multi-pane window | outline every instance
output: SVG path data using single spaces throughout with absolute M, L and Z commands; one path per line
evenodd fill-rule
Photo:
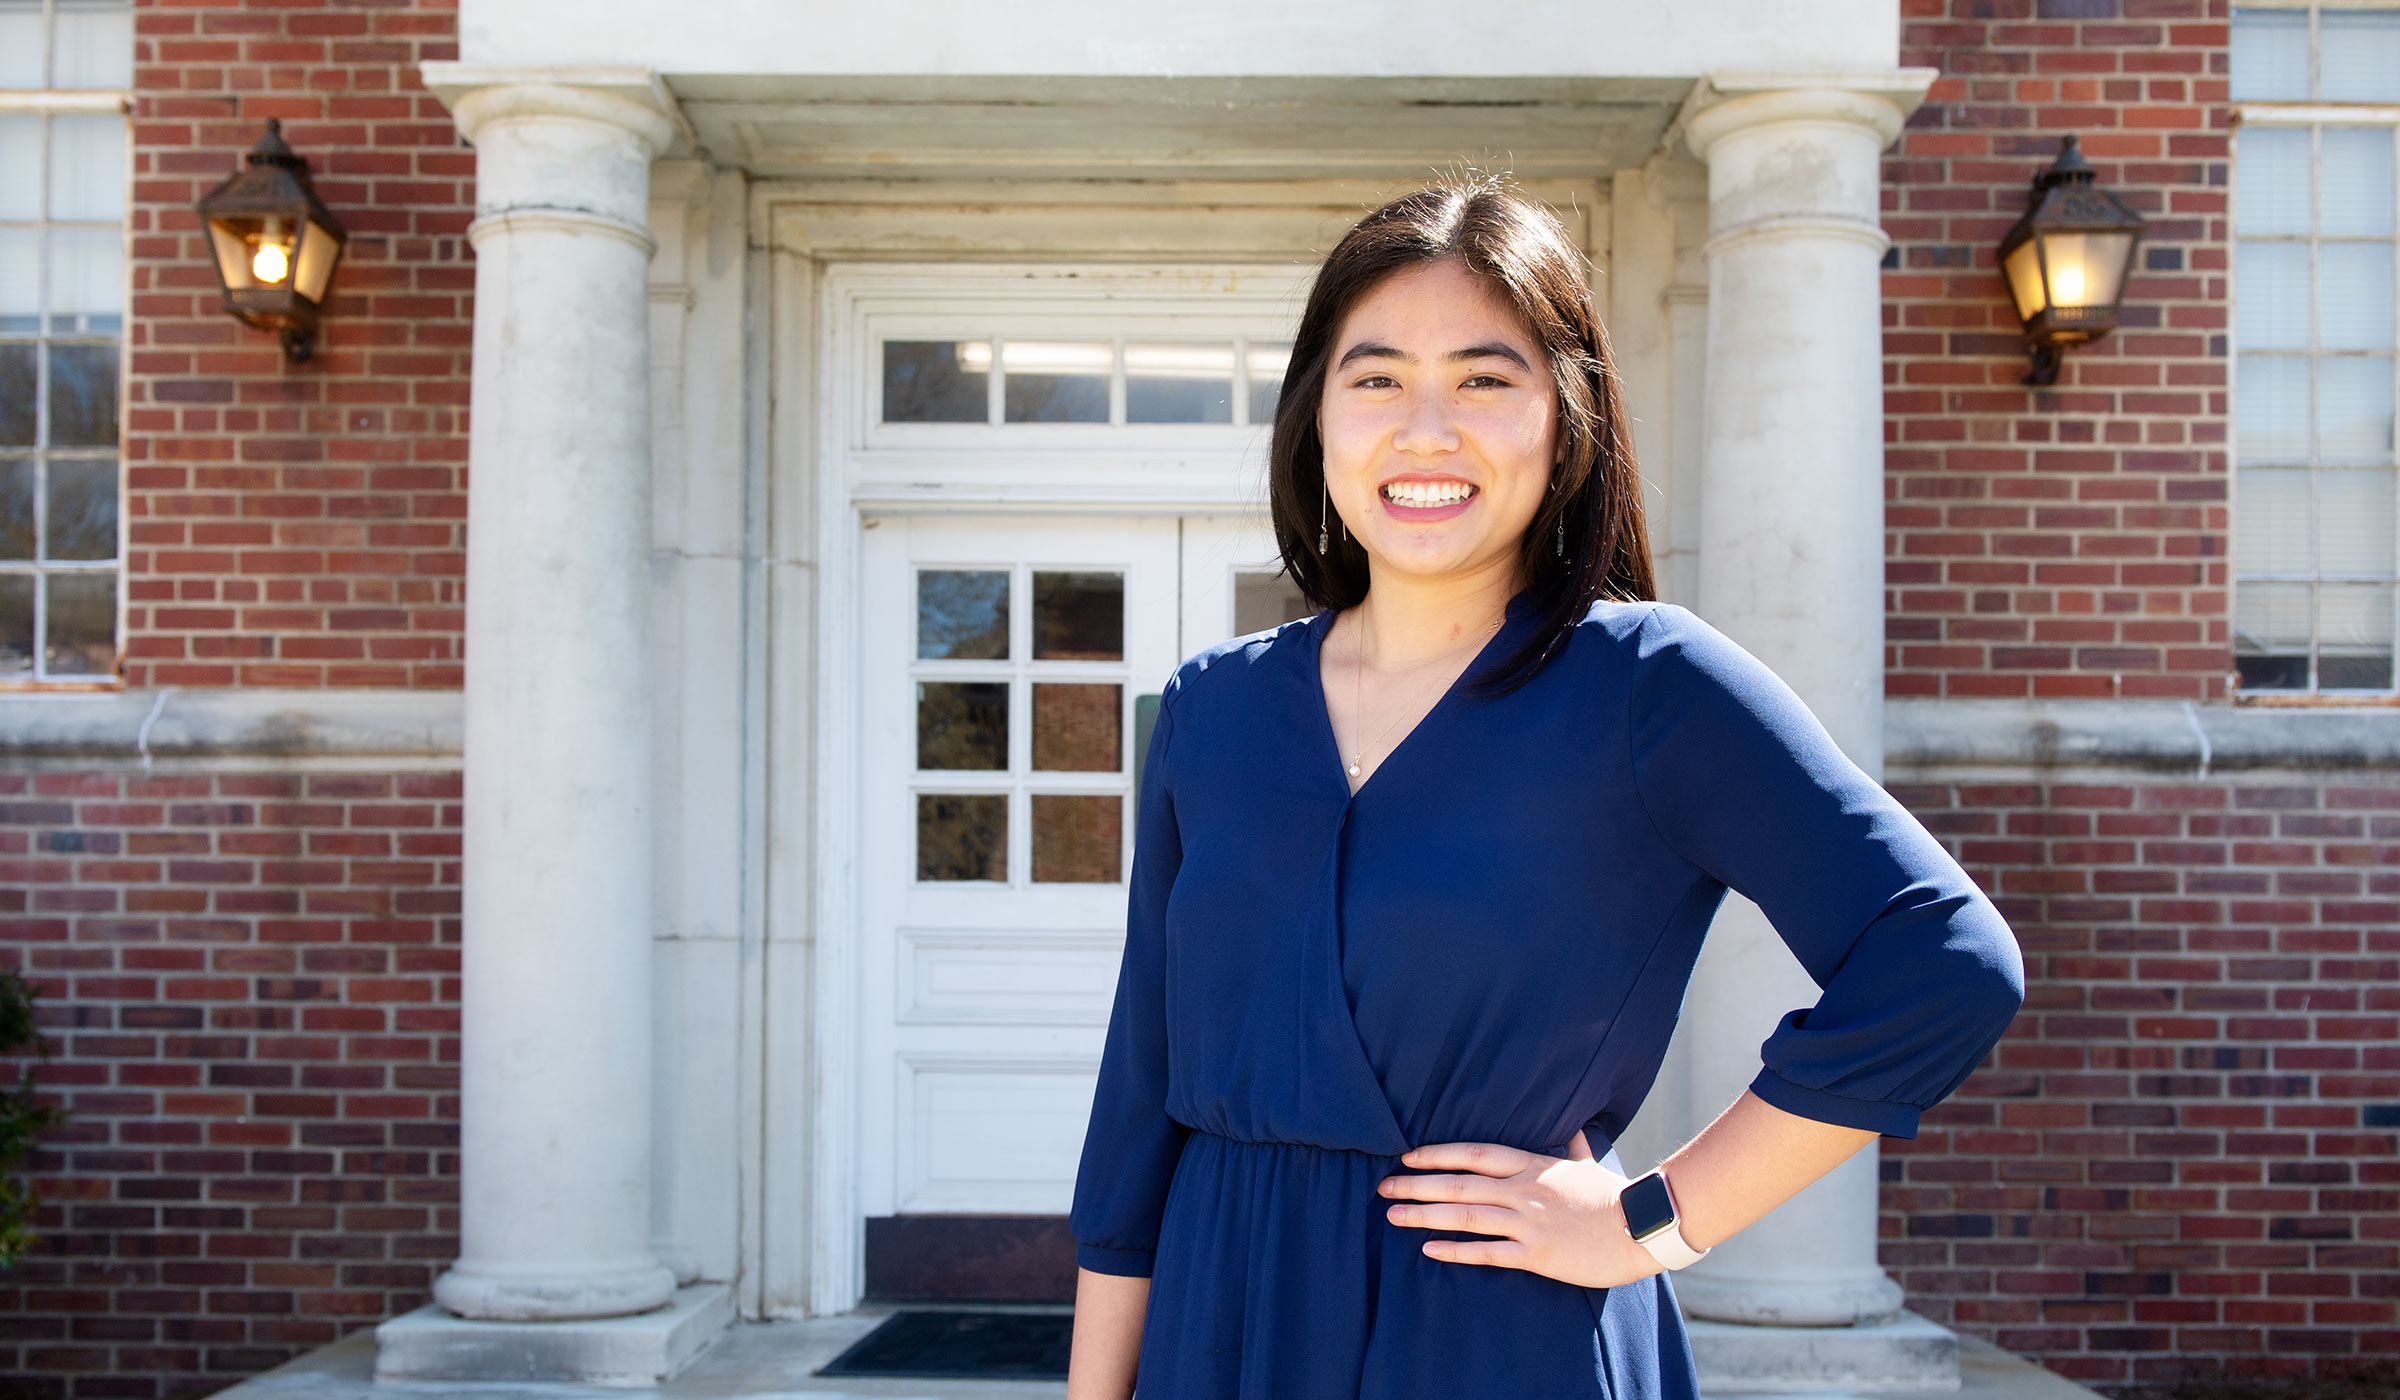
M 127 181 L 123 95 L 131 80 L 131 13 L 124 0 L 0 0 L 0 682 L 100 680 L 115 672 L 119 612 L 119 355 L 125 295 L 124 221 Z
M 884 423 L 1268 424 L 1271 420 L 1291 351 L 1288 342 L 1003 339 L 994 340 L 886 340 L 881 345 L 882 385 L 880 416 Z
M 2400 6 L 2248 5 L 2233 11 L 2231 93 L 2243 116 L 2235 141 L 2234 645 L 2243 692 L 2387 691 L 2393 689 L 2400 507 L 2395 488 L 2396 320 L 2400 320 L 2400 178 L 2396 178 L 2395 128 L 2400 126 Z
M 986 881 L 1004 884 L 1117 883 L 1122 877 L 1129 671 L 1125 667 L 1125 576 L 1108 570 L 1015 568 L 925 568 L 916 573 L 916 879 L 931 882 Z M 1025 855 L 1012 857 L 1011 820 L 1030 822 Z

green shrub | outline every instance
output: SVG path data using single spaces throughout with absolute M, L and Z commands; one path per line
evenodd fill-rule
M 32 1150 L 38 1134 L 62 1121 L 64 1113 L 36 1102 L 33 1065 L 27 1063 L 14 1089 L 0 1089 L 0 1269 L 12 1264 L 33 1244 L 31 1225 L 37 1202 L 29 1186 L 18 1174 L 19 1167 Z M 39 1059 L 48 1051 L 35 1023 L 33 991 L 14 971 L 0 968 L 0 1057 Z

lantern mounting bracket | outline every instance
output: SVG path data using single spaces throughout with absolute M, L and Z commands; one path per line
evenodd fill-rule
M 2028 350 L 2031 357 L 2031 369 L 2019 381 L 2022 385 L 2038 387 L 2052 386 L 2056 383 L 2063 360 L 2063 346 L 2055 344 L 2029 343 Z

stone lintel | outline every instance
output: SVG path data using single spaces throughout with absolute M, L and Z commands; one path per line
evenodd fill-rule
M 1922 769 L 2040 770 L 2058 768 L 2118 768 L 2168 775 L 2199 776 L 2205 751 L 2207 772 L 2274 771 L 2381 772 L 2400 770 L 2400 706 L 2191 705 L 2171 700 L 2011 700 L 1894 698 L 1884 702 L 1885 767 L 1891 776 Z M 455 690 L 167 689 L 108 692 L 0 694 L 0 768 L 116 767 L 149 759 L 166 767 L 279 765 L 450 769 L 459 766 L 463 745 L 463 701 Z

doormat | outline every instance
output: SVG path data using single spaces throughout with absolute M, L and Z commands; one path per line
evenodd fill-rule
M 826 1376 L 881 1376 L 927 1378 L 1065 1379 L 1073 1317 L 1067 1312 L 978 1312 L 914 1310 L 896 1313 L 814 1374 Z

